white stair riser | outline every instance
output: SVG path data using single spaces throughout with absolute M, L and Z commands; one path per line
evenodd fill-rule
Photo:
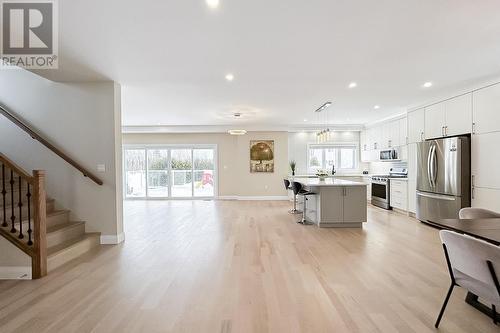
M 52 247 L 72 239 L 82 236 L 85 232 L 85 226 L 84 222 L 79 224 L 73 225 L 67 227 L 47 234 L 47 247 Z

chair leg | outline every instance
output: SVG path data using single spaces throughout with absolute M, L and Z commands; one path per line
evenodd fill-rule
M 497 314 L 496 307 L 493 303 L 492 306 L 492 313 L 493 321 L 495 325 L 498 323 L 497 318 Z
M 452 284 L 451 284 L 446 297 L 443 304 L 439 314 L 437 320 L 435 324 L 435 328 L 438 328 L 439 325 L 443 315 L 448 302 L 450 298 L 455 285 L 453 282 Z

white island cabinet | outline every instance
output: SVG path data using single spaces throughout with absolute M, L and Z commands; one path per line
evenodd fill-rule
M 334 178 L 328 178 L 323 181 L 318 179 L 302 178 L 296 178 L 293 180 L 302 184 L 304 188 L 316 194 L 315 196 L 308 196 L 306 217 L 309 221 L 314 223 L 321 227 L 361 227 L 363 222 L 367 222 L 367 183 L 345 180 Z

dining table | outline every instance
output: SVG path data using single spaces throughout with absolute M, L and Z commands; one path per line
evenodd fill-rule
M 486 218 L 484 219 L 438 219 L 434 221 L 426 221 L 425 223 L 439 229 L 449 230 L 468 235 L 493 244 L 500 247 L 500 218 Z M 468 291 L 465 302 L 482 312 L 486 314 L 491 318 L 495 312 L 488 306 L 480 302 L 478 296 Z M 500 314 L 496 314 L 497 320 L 500 321 Z

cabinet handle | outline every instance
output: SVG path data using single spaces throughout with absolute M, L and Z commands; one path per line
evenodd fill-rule
M 475 197 L 475 177 L 476 176 L 472 175 L 471 180 L 471 199 L 474 199 Z
M 474 121 L 472 124 L 472 134 L 476 134 L 476 124 Z
M 445 126 L 445 136 L 448 136 L 448 126 Z
M 420 141 L 424 141 L 423 138 L 424 133 L 422 131 L 420 134 Z
M 445 136 L 445 132 L 443 131 L 445 131 L 445 127 L 443 125 L 442 127 L 442 133 L 441 133 L 443 137 Z

